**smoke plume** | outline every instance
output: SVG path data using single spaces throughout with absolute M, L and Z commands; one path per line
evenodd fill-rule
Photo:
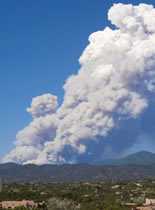
M 132 119 L 136 119 L 149 107 L 150 101 L 155 96 L 155 10 L 153 6 L 144 4 L 140 4 L 137 6 L 121 4 L 119 3 L 112 6 L 108 13 L 108 18 L 115 27 L 114 29 L 107 27 L 104 30 L 98 31 L 90 35 L 88 45 L 82 54 L 79 60 L 81 67 L 77 74 L 69 77 L 64 86 L 65 95 L 62 103 L 57 109 L 57 97 L 50 94 L 47 94 L 34 98 L 31 105 L 27 110 L 32 116 L 33 120 L 27 127 L 18 132 L 15 144 L 15 148 L 3 158 L 3 162 L 11 161 L 25 164 L 30 163 L 42 164 L 47 163 L 56 163 L 77 162 L 81 157 L 91 155 L 89 150 L 92 144 L 104 145 L 110 134 L 114 129 L 118 128 L 120 124 Z M 92 152 L 97 154 L 97 150 Z

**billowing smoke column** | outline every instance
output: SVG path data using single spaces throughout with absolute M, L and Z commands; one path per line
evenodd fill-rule
M 89 154 L 88 145 L 98 140 L 98 136 L 103 137 L 98 141 L 105 141 L 109 133 L 123 121 L 140 116 L 149 105 L 150 100 L 155 94 L 155 10 L 152 5 L 141 4 L 137 6 L 120 4 L 116 4 L 109 10 L 108 17 L 111 22 L 117 28 L 114 30 L 108 27 L 101 31 L 96 32 L 90 35 L 89 40 L 89 44 L 84 51 L 80 59 L 81 68 L 77 75 L 70 76 L 64 86 L 65 93 L 62 105 L 56 110 L 57 104 L 57 100 L 56 96 L 46 94 L 33 99 L 31 107 L 26 110 L 32 114 L 33 120 L 29 125 L 17 134 L 16 147 L 7 155 L 3 158 L 3 162 L 12 161 L 20 163 L 34 163 L 38 164 L 49 163 L 55 163 L 76 162 L 80 156 Z
M 32 117 L 35 118 L 43 116 L 46 116 L 47 114 L 51 114 L 55 112 L 58 105 L 57 101 L 57 97 L 53 95 L 49 94 L 44 94 L 44 95 L 33 98 L 32 103 L 30 108 L 27 108 L 27 111 L 32 114 Z

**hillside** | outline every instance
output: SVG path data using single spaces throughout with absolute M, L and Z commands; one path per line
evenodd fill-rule
M 143 151 L 128 156 L 124 158 L 115 160 L 108 160 L 100 164 L 96 164 L 92 165 L 88 164 L 81 164 L 71 165 L 67 164 L 63 165 L 52 165 L 48 164 L 39 166 L 31 164 L 27 165 L 20 165 L 13 163 L 0 164 L 0 177 L 6 182 L 63 182 L 86 181 L 115 181 L 132 180 L 148 178 L 155 178 L 155 154 L 148 152 Z
M 54 182 L 87 181 L 104 181 L 117 180 L 115 181 L 123 180 L 138 179 L 142 179 L 148 177 L 155 177 L 155 165 L 151 166 L 110 166 L 84 165 L 44 165 L 40 166 L 32 165 L 27 165 L 21 166 L 23 165 L 9 164 L 2 164 L 4 165 L 0 165 L 0 176 L 4 181 L 9 182 Z

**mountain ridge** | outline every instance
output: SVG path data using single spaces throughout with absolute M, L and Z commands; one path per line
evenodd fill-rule
M 48 164 L 42 165 L 36 165 L 32 164 L 22 165 L 14 163 L 6 163 L 0 164 L 0 177 L 4 182 L 9 183 L 15 182 L 19 183 L 28 182 L 38 182 L 42 183 L 57 182 L 81 182 L 94 181 L 125 181 L 129 180 L 150 179 L 155 179 L 155 154 L 146 151 L 142 151 L 137 153 L 132 154 L 124 158 L 115 160 L 115 163 L 111 161 L 107 164 L 92 164 L 86 163 L 74 164 L 52 165 Z
M 100 164 L 103 165 L 148 165 L 155 164 L 155 153 L 150 152 L 146 151 L 138 151 L 140 152 L 133 153 L 126 156 L 122 158 L 116 159 L 107 159 L 101 162 Z

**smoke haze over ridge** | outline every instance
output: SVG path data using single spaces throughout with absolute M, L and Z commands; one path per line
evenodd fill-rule
M 33 99 L 31 105 L 27 110 L 32 116 L 33 120 L 27 127 L 17 133 L 16 137 L 15 148 L 3 158 L 2 162 L 33 163 L 39 164 L 50 163 L 64 163 L 69 162 L 73 163 L 83 159 L 81 157 L 92 155 L 94 158 L 98 156 L 98 148 L 91 150 L 91 146 L 96 143 L 108 153 L 114 153 L 109 146 L 105 147 L 104 142 L 108 141 L 112 131 L 118 128 L 121 124 L 131 120 L 134 121 L 146 111 L 150 105 L 155 94 L 155 10 L 152 5 L 140 4 L 137 6 L 121 4 L 114 4 L 108 12 L 108 18 L 115 27 L 115 29 L 107 27 L 103 30 L 91 34 L 89 38 L 89 44 L 82 54 L 79 60 L 81 67 L 76 75 L 71 75 L 67 80 L 64 86 L 65 95 L 62 104 L 58 107 L 57 97 L 49 93 L 37 97 Z

